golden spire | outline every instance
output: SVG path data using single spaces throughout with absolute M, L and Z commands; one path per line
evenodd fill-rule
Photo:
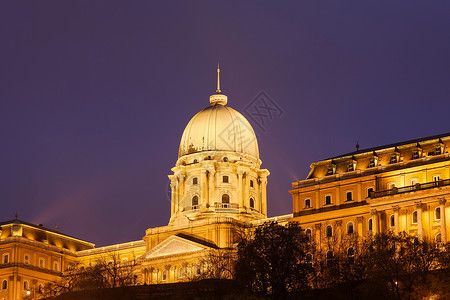
M 216 89 L 217 94 L 220 94 L 221 93 L 220 86 L 220 66 L 218 62 L 217 75 L 217 91 Z

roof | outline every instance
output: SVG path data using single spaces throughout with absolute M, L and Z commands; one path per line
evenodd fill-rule
M 396 143 L 381 146 L 360 150 L 337 156 L 322 160 L 320 161 L 336 159 L 339 158 L 349 156 L 375 151 L 388 148 L 392 148 L 404 145 L 418 143 L 430 140 L 437 139 L 445 137 L 450 137 L 450 133 L 444 133 L 446 134 L 441 134 L 422 138 Z
M 60 235 L 70 238 L 78 240 L 85 243 L 91 244 L 93 243 L 88 242 L 72 236 L 65 234 L 53 229 L 49 229 L 49 228 L 31 223 L 24 221 L 16 219 L 14 220 L 0 222 L 0 226 L 11 224 L 19 224 L 26 225 L 33 228 L 47 231 Z

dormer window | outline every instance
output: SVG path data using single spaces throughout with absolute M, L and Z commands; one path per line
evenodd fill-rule
M 415 159 L 419 159 L 420 157 L 419 151 L 413 151 L 412 159 L 415 160 Z
M 434 155 L 441 155 L 442 153 L 441 146 L 440 145 L 435 147 Z
M 390 157 L 390 164 L 393 164 L 398 162 L 398 157 L 397 159 L 398 155 L 396 154 L 392 154 Z
M 327 173 L 327 175 L 331 175 L 335 174 L 336 169 L 336 165 L 333 161 L 332 164 L 328 166 Z
M 369 159 L 368 169 L 369 168 L 375 167 L 375 158 L 373 157 Z
M 347 171 L 349 172 L 354 171 L 354 163 L 352 162 L 350 162 L 347 167 Z

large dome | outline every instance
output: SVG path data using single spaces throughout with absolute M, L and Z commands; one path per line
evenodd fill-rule
M 221 95 L 213 95 L 210 100 L 212 105 L 204 109 L 198 113 L 190 120 L 183 133 L 179 150 L 179 157 L 190 154 L 206 151 L 229 151 L 246 154 L 251 156 L 257 160 L 259 159 L 259 153 L 256 136 L 252 127 L 245 117 L 235 110 L 225 105 L 227 101 L 213 101 L 214 99 L 227 96 Z

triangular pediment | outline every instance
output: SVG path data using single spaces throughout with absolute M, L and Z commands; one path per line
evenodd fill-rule
M 145 257 L 146 259 L 159 257 L 164 256 L 181 254 L 190 253 L 211 249 L 210 247 L 200 244 L 178 236 L 171 236 L 165 240 L 146 253 Z

